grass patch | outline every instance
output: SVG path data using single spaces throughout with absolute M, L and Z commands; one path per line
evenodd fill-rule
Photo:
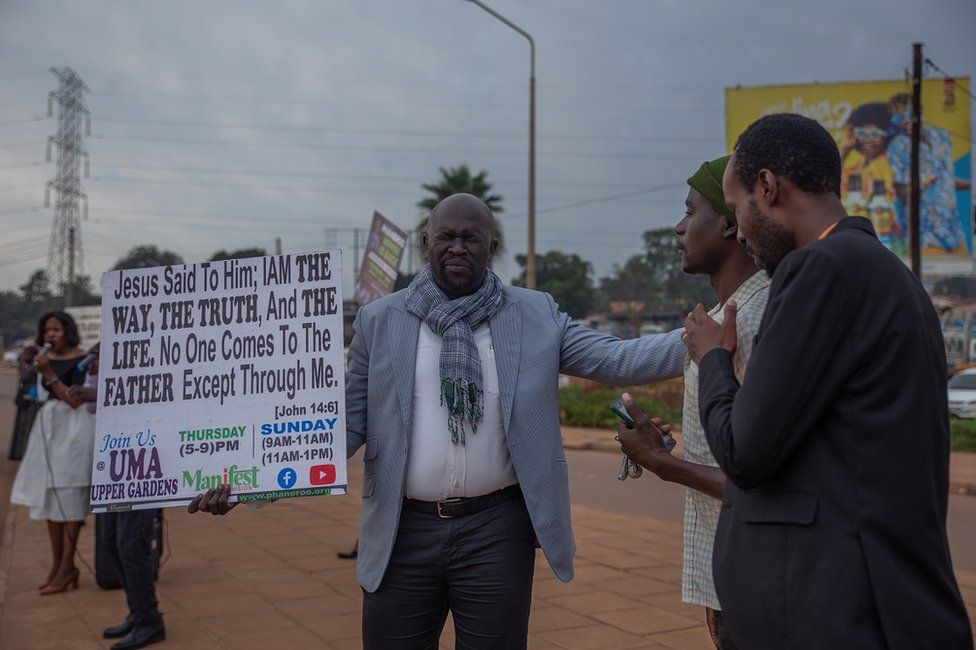
M 951 450 L 955 452 L 976 452 L 976 420 L 972 419 L 962 419 L 952 418 L 950 421 L 951 445 Z
M 586 389 L 575 386 L 562 387 L 559 391 L 561 425 L 609 429 L 615 429 L 620 419 L 609 410 L 610 403 L 625 391 L 634 395 L 638 405 L 648 416 L 659 417 L 669 424 L 680 424 L 681 419 L 683 392 L 683 384 L 678 380 L 651 387 L 633 387 L 624 389 L 605 386 Z

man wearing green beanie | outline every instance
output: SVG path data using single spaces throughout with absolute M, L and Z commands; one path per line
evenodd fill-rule
M 623 452 L 662 479 L 686 485 L 682 595 L 683 602 L 705 607 L 709 631 L 716 647 L 725 650 L 733 648 L 725 632 L 712 578 L 712 553 L 725 482 L 725 477 L 710 451 L 699 416 L 698 403 L 698 367 L 686 357 L 682 429 L 683 459 L 667 454 L 661 437 L 638 407 L 625 394 L 624 403 L 636 423 L 636 429 L 621 428 L 618 433 Z M 737 305 L 738 345 L 735 355 L 735 373 L 741 382 L 768 296 L 770 281 L 738 241 L 736 218 L 723 199 L 722 178 L 730 156 L 725 156 L 702 164 L 688 180 L 689 189 L 685 202 L 685 213 L 675 228 L 685 273 L 707 274 L 720 302 L 708 313 L 721 323 L 725 303 L 733 302 Z

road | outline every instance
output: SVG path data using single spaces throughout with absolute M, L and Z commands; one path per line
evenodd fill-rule
M 682 522 L 684 488 L 661 480 L 646 471 L 640 479 L 621 482 L 616 479 L 620 457 L 611 453 L 595 451 L 567 451 L 572 503 L 599 508 L 626 514 L 644 515 L 664 520 Z M 951 495 L 949 499 L 948 525 L 950 548 L 955 568 L 976 572 L 976 497 Z

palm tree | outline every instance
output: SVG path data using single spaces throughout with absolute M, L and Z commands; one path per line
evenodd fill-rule
M 491 193 L 493 186 L 487 179 L 488 171 L 482 170 L 473 176 L 467 164 L 462 163 L 459 167 L 439 168 L 440 178 L 436 183 L 424 183 L 421 187 L 432 195 L 418 201 L 417 206 L 427 211 L 422 217 L 415 230 L 415 238 L 422 257 L 426 260 L 426 252 L 422 247 L 423 235 L 427 231 L 428 213 L 443 199 L 453 194 L 462 192 L 471 194 L 481 199 L 495 214 L 503 212 L 501 195 Z M 494 236 L 499 242 L 497 253 L 501 253 L 503 246 L 502 226 L 496 216 L 494 220 Z

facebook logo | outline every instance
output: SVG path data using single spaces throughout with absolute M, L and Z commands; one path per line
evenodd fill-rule
M 295 484 L 297 480 L 297 475 L 296 471 L 289 467 L 285 467 L 277 474 L 277 484 L 283 489 L 291 489 Z

